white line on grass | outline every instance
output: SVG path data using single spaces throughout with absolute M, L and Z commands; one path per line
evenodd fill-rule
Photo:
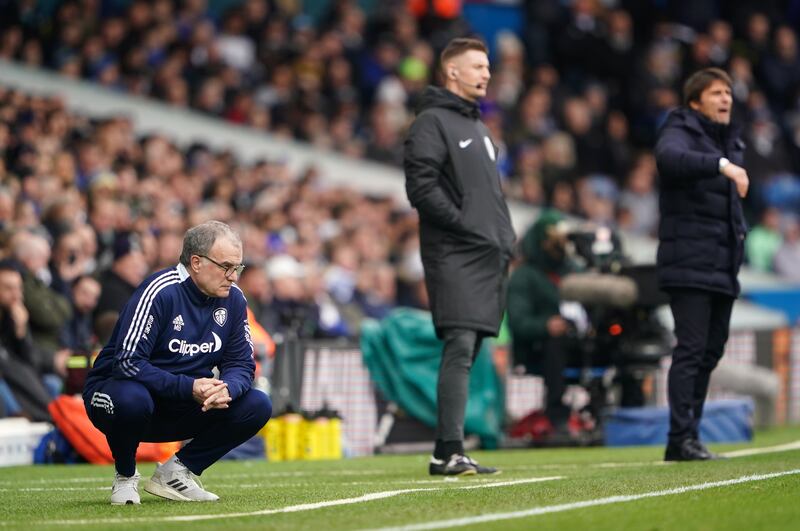
M 795 450 L 800 449 L 800 440 L 793 442 L 770 447 L 745 449 L 726 452 L 721 455 L 731 458 L 750 456 L 778 452 Z
M 314 482 L 282 483 L 267 482 L 251 483 L 227 483 L 216 481 L 211 484 L 215 488 L 271 488 L 278 489 L 298 487 L 308 487 L 309 485 L 324 486 L 326 483 Z M 100 487 L 22 487 L 14 488 L 0 487 L 0 492 L 31 492 L 64 491 L 82 491 L 111 490 L 111 485 Z M 381 484 L 417 485 L 434 484 L 441 484 L 443 479 L 409 480 L 398 479 L 396 480 L 380 480 Z M 353 481 L 349 482 L 337 482 L 335 486 L 352 486 L 375 485 L 376 481 Z M 471 478 L 470 483 L 476 484 L 489 482 L 493 479 Z M 98 482 L 110 483 L 109 478 L 99 478 Z M 217 479 L 229 479 L 228 476 L 214 478 Z M 256 478 L 256 476 L 246 476 L 250 478 Z
M 578 509 L 634 501 L 647 498 L 660 497 L 756 481 L 761 481 L 784 476 L 800 474 L 800 468 L 786 471 L 767 474 L 743 476 L 735 479 L 710 482 L 664 490 L 630 495 L 622 495 L 571 503 L 533 508 L 525 510 L 502 513 L 486 514 L 477 516 L 429 522 L 404 526 L 382 528 L 376 531 L 419 531 L 455 527 L 529 517 Z
M 319 477 L 319 471 L 288 471 L 284 472 L 266 471 L 264 472 L 257 472 L 228 474 L 222 473 L 218 474 L 214 474 L 214 478 L 260 478 L 283 477 Z M 109 477 L 96 477 L 60 478 L 44 478 L 29 480 L 4 480 L 0 481 L 0 487 L 12 486 L 20 484 L 21 482 L 30 484 L 53 483 L 80 483 L 109 482 Z M 332 470 L 338 476 L 368 476 L 384 474 L 388 474 L 392 472 L 388 470 L 379 470 L 375 469 L 367 470 Z
M 103 524 L 119 524 L 151 522 L 182 522 L 221 519 L 239 517 L 247 517 L 268 515 L 282 513 L 292 513 L 320 509 L 329 507 L 361 503 L 394 497 L 405 494 L 424 492 L 451 490 L 466 490 L 502 487 L 550 481 L 562 479 L 561 475 L 551 477 L 531 478 L 473 485 L 450 487 L 416 488 L 370 493 L 358 497 L 295 505 L 274 509 L 267 509 L 249 512 L 189 515 L 161 517 L 118 518 L 40 521 L 33 525 L 80 525 Z

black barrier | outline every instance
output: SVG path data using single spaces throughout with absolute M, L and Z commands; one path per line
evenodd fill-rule
M 307 339 L 289 335 L 276 334 L 273 338 L 276 344 L 275 354 L 269 376 L 273 411 L 277 414 L 287 411 L 300 411 L 304 379 L 304 370 L 307 356 L 317 357 L 321 351 L 349 351 L 361 349 L 358 341 L 346 338 L 328 339 Z

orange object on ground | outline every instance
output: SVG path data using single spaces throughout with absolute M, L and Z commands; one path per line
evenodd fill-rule
M 92 464 L 112 464 L 114 461 L 105 435 L 92 424 L 85 410 L 83 401 L 79 396 L 61 395 L 54 400 L 47 406 L 56 426 L 80 455 Z M 182 447 L 180 442 L 155 443 L 144 442 L 139 445 L 136 456 L 137 461 L 144 462 L 164 462 Z

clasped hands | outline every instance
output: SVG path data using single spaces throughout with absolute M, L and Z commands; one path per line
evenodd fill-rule
M 202 405 L 202 411 L 205 412 L 214 409 L 228 409 L 231 398 L 226 383 L 221 380 L 214 378 L 200 378 L 194 380 L 192 391 L 194 400 Z

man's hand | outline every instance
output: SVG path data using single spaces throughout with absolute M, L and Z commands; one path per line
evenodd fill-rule
M 64 348 L 59 350 L 54 353 L 53 364 L 53 368 L 56 373 L 63 378 L 67 377 L 68 360 L 72 356 L 73 352 L 69 349 Z
M 29 314 L 26 308 L 22 302 L 13 303 L 9 308 L 9 313 L 14 324 L 15 332 L 15 336 L 19 339 L 23 338 L 27 332 L 27 327 L 29 318 Z
M 723 168 L 721 173 L 730 179 L 735 183 L 739 195 L 742 199 L 746 196 L 749 188 L 749 178 L 745 169 L 733 163 L 729 163 Z
M 221 389 L 225 388 L 227 393 L 227 384 L 219 379 L 211 378 L 200 378 L 194 380 L 192 391 L 194 400 L 200 404 L 204 404 L 207 400 L 207 399 L 220 392 Z
M 228 408 L 231 401 L 231 398 L 226 384 L 218 389 L 219 390 L 210 396 L 203 402 L 202 409 L 203 412 L 213 409 L 224 409 Z
M 546 325 L 548 333 L 551 337 L 558 337 L 564 335 L 568 329 L 568 325 L 566 321 L 559 315 L 554 315 L 548 319 Z

